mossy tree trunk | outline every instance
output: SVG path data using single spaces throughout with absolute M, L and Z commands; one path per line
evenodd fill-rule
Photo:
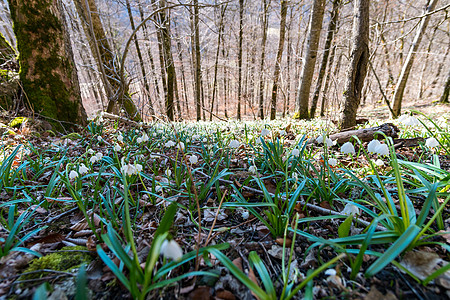
M 61 121 L 83 125 L 87 124 L 87 116 L 82 104 L 77 73 L 73 60 L 73 56 L 68 33 L 65 27 L 65 22 L 60 2 L 56 0 L 8 0 L 14 27 L 19 55 L 20 73 L 20 78 L 29 103 L 34 111 L 50 118 Z
M 15 50 L 13 48 L 3 35 L 4 34 L 0 33 L 0 69 L 9 69 L 4 65 L 9 63 L 7 62 L 13 61 L 15 60 L 16 54 Z

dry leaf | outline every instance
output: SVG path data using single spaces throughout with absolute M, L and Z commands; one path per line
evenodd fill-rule
M 189 295 L 189 299 L 202 300 L 209 300 L 211 297 L 211 288 L 207 286 L 201 286 L 192 291 Z
M 258 286 L 260 286 L 255 274 L 252 268 L 250 266 L 248 273 L 248 277 Z M 255 295 L 253 291 L 251 291 L 252 295 L 257 299 L 261 299 Z
M 243 271 L 242 260 L 242 259 L 243 258 L 239 257 L 237 258 L 232 261 L 234 265 L 240 269 L 242 271 Z
M 234 295 L 234 294 L 227 290 L 220 290 L 216 292 L 216 300 L 234 300 L 237 298 Z

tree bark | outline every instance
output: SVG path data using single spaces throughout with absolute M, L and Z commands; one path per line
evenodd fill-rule
M 354 3 L 354 8 L 352 42 L 353 40 L 352 50 L 346 76 L 346 83 L 344 93 L 344 106 L 340 120 L 340 127 L 343 129 L 352 127 L 356 125 L 356 114 L 360 102 L 362 89 L 367 72 L 369 57 L 369 49 L 368 45 L 369 41 L 369 0 L 356 0 Z
M 440 99 L 440 102 L 443 103 L 449 103 L 449 99 L 450 85 L 450 69 L 448 74 L 446 82 L 444 86 L 444 90 L 442 95 Z
M 259 115 L 260 119 L 264 119 L 264 73 L 265 53 L 267 36 L 268 22 L 268 16 L 269 12 L 270 0 L 263 0 L 263 4 L 262 27 L 262 31 L 261 52 L 260 65 L 259 76 L 260 74 L 259 83 Z
M 87 116 L 82 104 L 77 72 L 74 62 L 70 39 L 66 26 L 62 8 L 59 2 L 48 0 L 44 1 L 31 0 L 27 1 L 9 0 L 9 6 L 14 27 L 19 55 L 20 71 L 19 75 L 32 110 L 57 121 L 68 122 L 83 125 L 87 125 Z M 65 127 L 72 127 L 72 124 L 64 123 L 53 123 L 57 129 L 61 130 Z
M 314 0 L 308 30 L 308 37 L 306 57 L 302 68 L 301 83 L 300 83 L 297 101 L 297 117 L 301 119 L 309 119 L 309 102 L 310 90 L 317 56 L 317 52 L 324 13 L 325 0 Z
M 238 92 L 237 99 L 238 97 L 237 110 L 237 119 L 241 121 L 241 109 L 242 77 L 242 58 L 243 28 L 243 24 L 244 4 L 244 0 L 239 0 L 239 36 L 238 45 L 239 43 L 238 50 Z
M 275 67 L 273 82 L 272 94 L 271 105 L 271 110 L 270 119 L 273 120 L 276 118 L 276 105 L 277 101 L 278 83 L 280 75 L 282 55 L 283 54 L 285 37 L 286 27 L 287 5 L 287 0 L 281 0 L 281 6 L 280 19 L 281 17 L 280 26 L 280 33 L 279 42 L 276 60 Z
M 201 84 L 202 80 L 201 79 L 201 57 L 200 48 L 199 25 L 199 13 L 198 0 L 194 0 L 193 3 L 194 4 L 193 13 L 192 27 L 193 33 L 193 47 L 194 51 L 193 54 L 194 57 L 193 62 L 194 66 L 193 66 L 195 77 L 194 81 L 195 85 L 195 93 L 196 113 L 196 117 L 197 121 L 201 120 L 201 89 L 202 91 Z
M 137 35 L 135 35 L 133 41 L 134 39 L 134 42 L 140 66 L 141 72 L 143 78 L 144 86 L 146 93 L 145 93 L 147 97 L 151 116 L 153 119 L 155 116 L 155 114 L 152 101 L 150 96 L 151 94 L 150 89 L 147 78 L 145 69 L 145 65 L 143 59 L 141 49 L 138 42 Z M 133 15 L 131 10 L 131 6 L 129 0 L 126 0 L 126 5 L 132 31 L 135 31 L 135 25 Z
M 393 111 L 394 115 L 392 117 L 397 118 L 401 113 L 401 108 L 404 91 L 406 87 L 407 82 L 415 57 L 416 53 L 420 45 L 423 35 L 424 34 L 429 21 L 430 15 L 426 15 L 428 16 L 423 17 L 417 29 L 416 35 L 414 39 L 411 47 L 403 65 L 402 70 L 395 89 L 393 97 Z M 433 11 L 438 1 L 439 0 L 429 0 L 429 4 L 426 9 L 426 13 Z
M 310 113 L 310 117 L 314 118 L 320 93 L 322 87 L 322 83 L 325 73 L 328 61 L 330 51 L 335 31 L 336 31 L 337 20 L 339 15 L 339 8 L 342 0 L 333 0 L 333 5 L 331 13 L 331 18 L 330 22 L 328 26 L 324 52 L 319 70 L 318 78 L 312 100 L 312 103 Z

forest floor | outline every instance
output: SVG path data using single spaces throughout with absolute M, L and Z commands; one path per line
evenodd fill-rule
M 81 132 L 63 135 L 45 129 L 45 123 L 26 119 L 11 125 L 12 119 L 4 114 L 1 121 L 0 177 L 0 299 L 202 299 L 448 299 L 450 295 L 450 210 L 448 205 L 450 184 L 450 106 L 419 106 L 411 107 L 426 113 L 387 121 L 386 109 L 364 108 L 360 115 L 370 120 L 358 128 L 369 128 L 391 121 L 399 131 L 394 139 L 379 138 L 384 148 L 368 149 L 368 142 L 328 143 L 326 137 L 338 132 L 333 123 L 325 120 L 300 121 L 289 119 L 268 121 L 156 124 L 139 124 L 109 119 L 107 115 L 96 118 Z M 316 139 L 324 135 L 325 145 Z

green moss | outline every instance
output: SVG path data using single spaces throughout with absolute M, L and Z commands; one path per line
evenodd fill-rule
M 28 121 L 28 118 L 24 117 L 18 117 L 14 118 L 9 124 L 9 127 L 16 128 L 20 127 L 22 124 Z
M 82 252 L 71 251 L 63 252 L 66 250 L 87 250 L 87 247 L 78 246 L 74 247 L 65 247 L 60 250 L 64 250 L 62 252 L 49 254 L 40 258 L 33 259 L 30 265 L 23 273 L 32 272 L 34 273 L 22 275 L 20 280 L 34 279 L 43 277 L 49 274 L 47 272 L 33 272 L 45 269 L 60 271 L 70 271 L 71 269 L 79 267 L 82 263 L 89 263 L 92 259 L 88 253 Z
M 79 103 L 73 100 L 78 97 L 76 89 L 74 88 L 75 82 L 70 82 L 74 66 L 69 58 L 60 55 L 60 50 L 64 42 L 64 26 L 53 11 L 54 1 L 47 0 L 29 1 L 15 1 L 9 0 L 11 15 L 14 22 L 14 30 L 17 40 L 19 55 L 20 70 L 19 75 L 32 108 L 37 112 L 53 119 L 75 123 L 79 122 Z M 51 124 L 58 130 L 62 130 L 61 124 L 56 121 Z
M 72 133 L 71 133 L 60 138 L 63 139 L 78 140 L 84 138 L 79 134 L 74 132 Z

